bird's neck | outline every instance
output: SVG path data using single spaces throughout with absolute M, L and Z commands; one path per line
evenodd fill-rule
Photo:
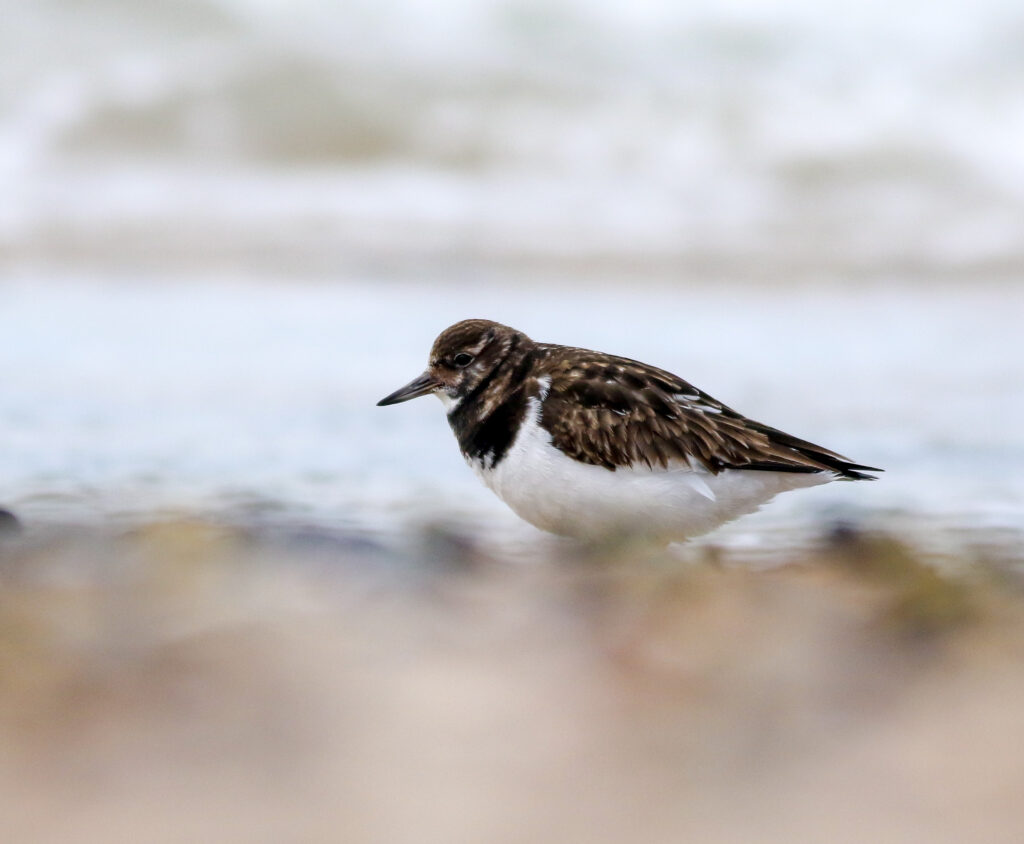
M 460 448 L 467 459 L 482 462 L 485 467 L 492 467 L 502 459 L 510 447 L 526 411 L 528 400 L 531 396 L 530 386 L 535 380 L 530 377 L 534 362 L 533 344 L 526 338 L 515 337 L 503 357 L 448 413 L 449 423 L 459 442 Z

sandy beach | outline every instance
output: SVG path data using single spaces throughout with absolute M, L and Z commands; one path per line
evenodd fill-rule
M 569 841 L 936 841 L 1016 841 L 1022 824 L 1019 697 L 1024 693 L 1024 596 L 1019 571 L 992 560 L 928 560 L 891 539 L 840 530 L 780 568 L 756 571 L 733 553 L 695 549 L 652 557 L 625 548 L 592 558 L 550 549 L 525 565 L 482 554 L 466 538 L 439 529 L 417 536 L 414 555 L 357 545 L 344 536 L 297 530 L 260 535 L 203 522 L 150 524 L 122 533 L 78 529 L 4 538 L 2 545 L 0 761 L 3 836 L 10 840 Z

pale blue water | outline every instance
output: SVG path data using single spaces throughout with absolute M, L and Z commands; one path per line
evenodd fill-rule
M 463 464 L 439 403 L 432 399 L 381 409 L 374 402 L 421 371 L 434 334 L 458 318 L 481 315 L 506 321 L 541 339 L 608 350 L 653 362 L 677 372 L 745 413 L 888 470 L 875 484 L 841 484 L 783 495 L 762 512 L 714 534 L 714 542 L 751 547 L 800 543 L 837 517 L 907 532 L 928 544 L 992 543 L 1011 554 L 1024 529 L 1024 427 L 1024 343 L 1020 330 L 1021 293 L 999 285 L 925 292 L 915 286 L 767 290 L 756 287 L 610 285 L 598 287 L 346 282 L 341 284 L 192 282 L 107 283 L 79 280 L 8 283 L 0 288 L 0 372 L 0 499 L 31 523 L 122 520 L 176 513 L 254 522 L 294 521 L 386 536 L 433 520 L 453 521 L 487 539 L 529 541 L 537 534 L 507 511 Z

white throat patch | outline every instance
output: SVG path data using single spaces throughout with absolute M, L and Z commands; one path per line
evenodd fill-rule
M 462 402 L 462 397 L 452 397 L 443 389 L 435 391 L 435 394 L 439 399 L 443 405 L 447 414 L 451 414 Z

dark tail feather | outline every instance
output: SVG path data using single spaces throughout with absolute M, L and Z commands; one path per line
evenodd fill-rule
M 811 465 L 769 461 L 745 466 L 744 468 L 797 472 L 830 471 L 836 474 L 838 480 L 876 480 L 877 476 L 867 473 L 881 473 L 884 469 L 854 463 L 837 453 L 767 426 L 754 423 L 754 427 L 769 436 L 773 442 L 793 450 L 807 460 L 812 461 Z
M 839 480 L 877 480 L 877 475 L 867 473 L 879 473 L 884 471 L 883 469 L 854 463 L 842 456 L 809 444 L 798 446 L 792 446 L 797 452 L 821 465 L 826 470 L 834 472 Z
M 822 466 L 821 467 L 804 464 L 800 464 L 766 461 L 744 464 L 740 468 L 747 470 L 756 470 L 798 473 L 812 473 L 824 471 L 834 472 L 839 480 L 876 480 L 877 476 L 865 473 L 870 472 L 883 472 L 883 469 L 852 463 L 842 459 L 833 458 L 815 453 L 808 454 L 802 451 L 800 452 Z
M 840 465 L 832 470 L 838 475 L 838 480 L 866 480 L 870 481 L 877 480 L 877 475 L 867 473 L 880 473 L 886 471 L 883 469 L 840 461 Z

